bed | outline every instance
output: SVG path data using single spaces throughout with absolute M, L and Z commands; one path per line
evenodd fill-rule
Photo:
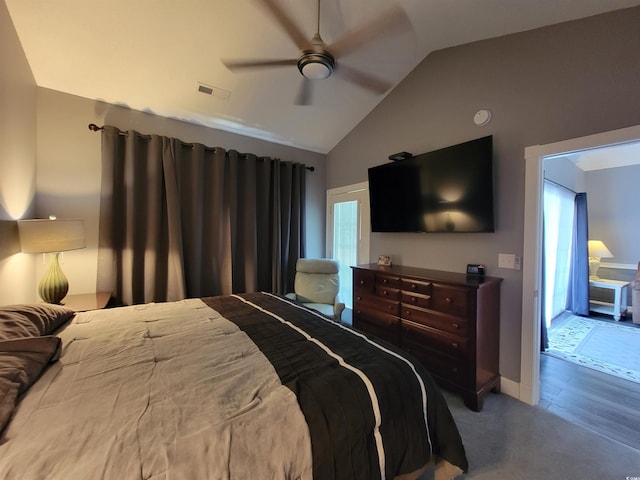
M 453 478 L 468 468 L 463 444 L 443 396 L 425 369 L 392 346 L 380 343 L 282 296 L 263 292 L 122 307 L 74 314 L 64 307 L 42 304 L 0 308 L 0 479 L 311 479 L 413 479 L 433 467 L 436 479 Z

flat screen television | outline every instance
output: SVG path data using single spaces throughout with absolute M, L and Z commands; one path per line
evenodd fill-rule
M 494 232 L 493 173 L 493 148 L 492 135 L 394 162 L 369 168 L 368 173 L 371 216 L 371 227 L 373 232 Z

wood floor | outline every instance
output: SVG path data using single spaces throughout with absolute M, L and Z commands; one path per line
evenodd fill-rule
M 595 370 L 577 365 L 542 353 L 540 359 L 541 396 L 540 406 L 569 421 L 594 431 L 612 439 L 640 450 L 640 384 L 605 374 Z

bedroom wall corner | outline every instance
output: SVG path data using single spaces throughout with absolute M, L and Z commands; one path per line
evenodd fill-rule
M 16 219 L 32 217 L 34 209 L 36 175 L 36 84 L 5 3 L 0 1 L 0 93 L 0 175 L 0 286 L 0 305 L 32 302 L 36 300 L 35 257 L 20 253 Z

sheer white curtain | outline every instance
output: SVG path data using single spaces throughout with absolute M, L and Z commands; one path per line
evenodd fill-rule
M 544 316 L 547 327 L 551 325 L 551 320 L 566 309 L 569 283 L 575 209 L 574 203 L 575 193 L 565 188 L 545 180 L 544 185 L 544 276 L 545 291 L 544 298 Z

